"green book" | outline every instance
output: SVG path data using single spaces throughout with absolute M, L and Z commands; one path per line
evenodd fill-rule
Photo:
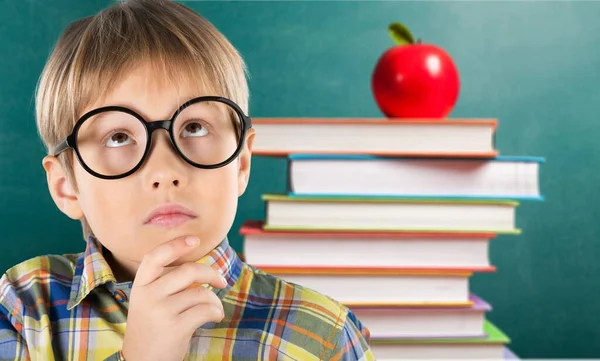
M 467 338 L 433 338 L 411 339 L 371 339 L 371 344 L 506 344 L 510 343 L 510 339 L 504 333 L 488 320 L 486 320 L 484 324 L 484 331 L 487 337 Z
M 277 194 L 266 194 L 262 197 L 266 204 L 266 219 L 264 230 L 279 230 L 303 232 L 314 231 L 367 231 L 371 232 L 384 231 L 435 232 L 474 233 L 519 234 L 520 232 L 515 223 L 515 211 L 520 202 L 513 201 L 472 199 L 424 199 L 393 197 L 329 197 L 293 196 Z
M 487 199 L 467 198 L 426 198 L 391 196 L 342 196 L 306 196 L 275 194 L 264 194 L 261 198 L 265 201 L 278 201 L 301 202 L 343 202 L 376 203 L 419 203 L 442 204 L 487 204 L 504 205 L 512 207 L 520 205 L 519 201 Z

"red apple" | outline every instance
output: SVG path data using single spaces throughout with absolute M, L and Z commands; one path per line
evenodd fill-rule
M 372 74 L 372 92 L 378 106 L 385 115 L 390 118 L 446 118 L 456 103 L 459 92 L 459 76 L 456 65 L 448 53 L 438 46 L 420 43 L 420 40 L 415 43 L 409 30 L 401 24 L 395 23 L 389 26 L 390 33 L 398 45 L 387 50 L 379 59 Z

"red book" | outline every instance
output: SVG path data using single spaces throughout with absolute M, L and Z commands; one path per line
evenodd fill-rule
M 386 155 L 425 157 L 465 157 L 490 158 L 499 154 L 495 148 L 494 140 L 497 123 L 496 119 L 395 119 L 335 118 L 253 118 L 253 127 L 258 133 L 253 145 L 253 155 L 276 155 L 281 156 L 294 153 L 335 154 Z
M 377 274 L 403 272 L 493 272 L 496 268 L 489 263 L 488 251 L 489 241 L 496 235 L 487 233 L 449 233 L 437 232 L 423 233 L 401 232 L 287 231 L 268 231 L 263 229 L 264 224 L 260 221 L 248 221 L 242 227 L 240 232 L 244 237 L 244 255 L 246 262 L 271 273 L 286 274 L 312 273 Z

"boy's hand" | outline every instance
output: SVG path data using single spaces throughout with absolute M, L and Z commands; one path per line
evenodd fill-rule
M 217 288 L 225 288 L 226 282 L 217 271 L 208 266 L 195 263 L 186 263 L 173 268 L 169 273 L 163 274 L 168 265 L 194 248 L 200 241 L 194 237 L 187 237 L 173 240 L 157 247 L 144 256 L 137 273 L 132 288 L 123 347 L 123 355 L 127 361 L 143 360 L 180 361 L 184 359 L 191 337 L 196 329 L 209 321 L 220 322 L 224 316 L 222 303 L 212 291 L 203 287 L 191 287 L 194 283 L 211 285 Z

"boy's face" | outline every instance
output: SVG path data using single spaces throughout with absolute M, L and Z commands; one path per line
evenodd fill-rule
M 77 191 L 69 183 L 57 159 L 48 155 L 44 160 L 44 166 L 47 172 L 50 191 L 58 207 L 66 214 L 74 219 L 86 218 L 94 234 L 111 253 L 120 266 L 129 272 L 134 272 L 145 254 L 158 245 L 178 237 L 193 235 L 200 239 L 200 246 L 176 263 L 197 260 L 214 248 L 227 234 L 235 217 L 238 197 L 244 192 L 249 177 L 251 149 L 254 133 L 250 128 L 243 150 L 238 158 L 226 166 L 215 169 L 197 169 L 181 159 L 173 148 L 167 132 L 162 130 L 154 132 L 151 152 L 142 167 L 130 176 L 115 180 L 104 180 L 93 176 L 84 170 L 78 162 L 73 162 Z M 194 97 L 213 94 L 198 94 L 197 86 L 181 84 L 176 88 L 171 84 L 152 81 L 160 77 L 147 66 L 141 66 L 131 73 L 103 100 L 91 105 L 84 113 L 92 109 L 108 105 L 119 105 L 132 109 L 149 121 L 168 119 L 183 102 Z M 191 210 L 194 216 L 179 224 L 164 225 L 160 222 L 146 223 L 148 215 L 159 206 L 167 204 L 178 204 Z

